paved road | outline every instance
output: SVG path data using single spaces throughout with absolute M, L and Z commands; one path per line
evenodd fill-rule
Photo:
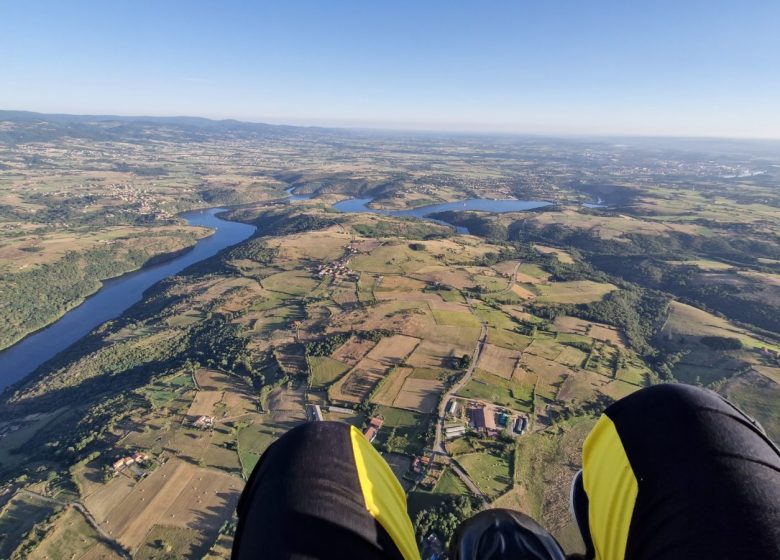
M 487 333 L 487 326 L 485 322 L 480 321 L 481 327 L 481 333 L 472 355 L 470 364 L 462 378 L 459 380 L 443 395 L 438 408 L 438 418 L 436 423 L 435 438 L 433 448 L 434 452 L 448 457 L 450 466 L 455 473 L 464 483 L 471 492 L 481 500 L 483 506 L 489 505 L 488 499 L 463 469 L 449 456 L 444 447 L 442 439 L 443 428 L 446 416 L 445 412 L 447 404 L 451 397 L 471 379 L 477 363 L 486 343 Z M 473 303 L 469 300 L 469 306 L 472 313 L 474 312 Z
M 467 474 L 459 466 L 454 459 L 450 459 L 450 466 L 453 471 L 463 482 L 471 492 L 481 500 L 483 506 L 489 505 L 489 501 L 486 495 L 481 491 Z
M 453 394 L 454 394 L 469 381 L 476 367 L 480 355 L 483 350 L 487 335 L 487 327 L 484 321 L 481 325 L 481 334 L 471 358 L 470 364 L 463 377 L 450 388 L 443 396 L 439 405 L 434 444 L 433 448 L 436 452 L 446 454 L 442 441 L 442 433 L 446 415 L 445 411 L 448 402 Z

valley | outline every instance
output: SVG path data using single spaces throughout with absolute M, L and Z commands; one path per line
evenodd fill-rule
M 748 156 L 719 145 L 646 147 L 597 141 L 389 135 L 261 125 L 154 123 L 86 123 L 75 133 L 6 116 L 0 137 L 0 202 L 3 252 L 0 299 L 4 317 L 21 317 L 35 304 L 38 329 L 81 300 L 95 283 L 189 246 L 209 232 L 180 221 L 180 211 L 227 206 L 220 218 L 255 229 L 251 236 L 162 277 L 125 311 L 109 318 L 1 395 L 0 416 L 0 557 L 60 558 L 229 558 L 239 493 L 264 450 L 289 428 L 318 418 L 347 422 L 363 430 L 400 479 L 420 538 L 432 532 L 447 540 L 446 518 L 484 507 L 510 507 L 526 512 L 549 528 L 569 552 L 583 546 L 568 513 L 569 484 L 580 463 L 581 443 L 606 405 L 649 384 L 677 382 L 706 386 L 730 398 L 780 440 L 780 314 L 780 172 L 771 146 L 752 146 Z M 46 285 L 54 275 L 61 298 L 25 303 L 6 288 Z M 445 207 L 423 220 L 415 209 L 470 199 L 485 200 L 484 209 Z M 7 321 L 5 346 L 30 331 L 32 322 Z M 340 211 L 353 199 L 371 199 L 370 212 Z M 504 199 L 544 201 L 545 205 L 501 206 Z M 86 265 L 103 259 L 113 267 L 107 272 Z M 94 246 L 113 247 L 97 255 Z

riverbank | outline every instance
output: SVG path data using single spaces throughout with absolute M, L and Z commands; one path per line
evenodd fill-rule
M 213 230 L 213 234 L 200 239 L 189 249 L 164 262 L 158 262 L 114 278 L 105 280 L 97 291 L 53 322 L 0 352 L 0 391 L 19 381 L 102 323 L 117 316 L 142 298 L 144 291 L 161 280 L 179 272 L 189 266 L 212 256 L 218 252 L 251 236 L 256 228 L 250 225 L 221 219 L 216 214 L 223 212 L 223 208 L 187 212 L 180 215 L 192 226 L 198 226 Z
M 172 250 L 152 254 L 139 265 L 131 259 L 124 260 L 118 254 L 114 253 L 104 256 L 111 264 L 103 270 L 108 273 L 81 279 L 82 289 L 65 287 L 75 293 L 75 297 L 71 298 L 56 309 L 47 314 L 45 318 L 45 324 L 31 328 L 18 330 L 15 336 L 5 338 L 0 345 L 0 352 L 12 347 L 31 335 L 46 328 L 74 309 L 80 306 L 89 298 L 101 290 L 106 282 L 140 270 L 164 263 L 179 257 L 193 248 L 199 241 L 213 232 L 196 230 L 191 237 L 191 242 Z M 50 272 L 56 276 L 70 272 L 66 269 L 59 273 L 57 269 L 60 263 L 56 262 L 45 266 L 55 269 Z M 86 261 L 91 261 L 91 251 L 76 254 L 76 258 Z M 71 258 L 68 254 L 65 258 Z

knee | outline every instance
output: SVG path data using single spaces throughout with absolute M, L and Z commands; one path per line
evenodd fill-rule
M 671 429 L 679 428 L 682 421 L 688 425 L 696 419 L 702 411 L 713 411 L 734 412 L 735 408 L 713 391 L 689 385 L 679 384 L 663 384 L 642 389 L 618 401 L 606 409 L 605 414 L 614 421 L 628 422 L 635 421 L 641 422 L 645 426 L 657 429 Z

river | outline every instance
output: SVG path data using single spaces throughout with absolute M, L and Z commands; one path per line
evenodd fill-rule
M 394 216 L 424 218 L 435 213 L 449 211 L 466 211 L 470 210 L 497 213 L 524 211 L 549 206 L 550 202 L 529 200 L 505 199 L 469 199 L 460 201 L 422 206 L 407 210 L 379 210 L 371 208 L 367 205 L 374 199 L 370 198 L 354 198 L 341 201 L 333 205 L 334 209 L 343 212 L 366 212 Z
M 388 210 L 374 209 L 368 206 L 373 198 L 353 198 L 341 201 L 333 205 L 334 209 L 343 212 L 372 213 L 391 216 L 404 217 L 412 217 L 429 220 L 452 227 L 459 233 L 468 233 L 467 228 L 460 226 L 454 226 L 443 221 L 429 218 L 431 214 L 448 211 L 481 211 L 495 213 L 504 213 L 530 210 L 550 205 L 549 202 L 529 200 L 505 199 L 470 199 L 453 202 L 427 205 L 407 210 Z
M 180 214 L 190 225 L 207 227 L 215 230 L 211 236 L 199 240 L 193 248 L 181 255 L 165 262 L 144 268 L 104 282 L 100 290 L 50 325 L 28 336 L 12 346 L 0 352 L 0 391 L 30 374 L 41 365 L 77 341 L 103 322 L 115 318 L 142 298 L 144 291 L 159 281 L 177 273 L 189 266 L 214 255 L 224 248 L 234 245 L 250 237 L 255 231 L 255 226 L 220 219 L 216 215 L 223 208 L 215 208 Z M 497 213 L 528 210 L 545 206 L 550 203 L 541 201 L 475 199 L 424 206 L 408 210 L 378 210 L 367 207 L 372 198 L 356 198 L 344 200 L 335 204 L 334 209 L 343 212 L 365 212 L 396 216 L 424 218 L 433 213 L 451 210 L 476 210 Z M 309 199 L 311 195 L 295 195 L 292 188 L 287 190 L 291 202 Z M 466 228 L 458 227 L 458 231 L 467 232 Z
M 251 236 L 257 228 L 247 224 L 219 219 L 216 215 L 223 208 L 215 208 L 180 214 L 190 225 L 207 227 L 214 230 L 213 234 L 198 241 L 192 249 L 170 260 L 135 271 L 103 282 L 102 288 L 77 307 L 68 312 L 55 322 L 23 339 L 14 345 L 0 352 L 0 391 L 30 374 L 39 366 L 84 336 L 97 326 L 110 319 L 115 318 L 141 299 L 144 291 L 159 281 L 183 270 L 189 266 L 212 256 L 225 248 L 236 244 Z

